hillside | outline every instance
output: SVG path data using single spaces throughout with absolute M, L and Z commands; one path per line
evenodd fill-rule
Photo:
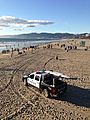
M 90 38 L 90 34 L 89 33 L 77 34 L 63 33 L 29 33 L 27 34 L 13 35 L 0 36 L 0 38 L 11 38 L 24 39 L 56 39 L 69 38 Z

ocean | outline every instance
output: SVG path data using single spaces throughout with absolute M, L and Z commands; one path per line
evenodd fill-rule
M 15 49 L 19 48 L 20 49 L 24 47 L 36 46 L 45 44 L 56 41 L 59 41 L 57 40 L 42 39 L 21 39 L 7 38 L 0 38 L 0 52 L 2 52 L 4 50 L 10 50 L 10 52 L 12 48 Z

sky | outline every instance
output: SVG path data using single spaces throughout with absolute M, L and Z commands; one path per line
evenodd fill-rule
M 66 33 L 64 32 L 77 34 L 80 33 L 90 33 L 90 0 L 0 0 L 0 35 L 14 35 L 19 34 L 36 32 L 39 33 L 43 32 L 54 33 Z

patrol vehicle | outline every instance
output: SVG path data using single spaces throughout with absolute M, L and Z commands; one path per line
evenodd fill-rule
M 67 83 L 64 81 L 63 80 L 64 78 L 67 79 L 70 77 L 64 75 L 61 73 L 50 71 L 46 71 L 46 70 L 44 71 L 38 71 L 28 74 L 29 75 L 24 75 L 22 79 L 23 81 L 25 86 L 30 85 L 35 87 L 39 89 L 40 93 L 43 93 L 44 96 L 47 97 L 57 96 L 64 93 L 67 89 Z

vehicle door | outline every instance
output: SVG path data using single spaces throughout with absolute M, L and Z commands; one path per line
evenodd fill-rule
M 35 75 L 35 86 L 38 88 L 40 88 L 40 78 L 42 78 L 38 75 Z
M 32 85 L 35 86 L 34 77 L 36 76 L 34 74 L 30 74 L 27 79 L 27 82 Z

